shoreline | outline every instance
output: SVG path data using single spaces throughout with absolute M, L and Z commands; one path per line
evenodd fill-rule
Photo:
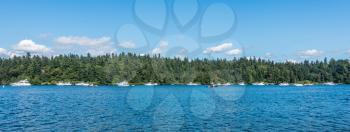
M 39 85 L 21 86 L 4 85 L 0 85 L 2 87 L 24 87 L 41 86 L 50 86 L 67 87 L 101 87 L 105 86 L 110 87 L 114 86 L 115 87 L 126 87 L 143 86 L 149 86 L 147 87 L 156 86 L 210 86 L 213 84 L 200 84 L 196 85 L 180 84 L 165 84 L 151 85 L 151 86 L 143 84 L 130 84 L 130 86 L 126 86 L 110 85 L 95 85 L 91 86 L 73 85 L 64 85 L 46 84 L 41 84 L 43 85 Z M 350 85 L 350 84 L 342 84 L 328 85 L 320 83 L 321 84 L 306 85 L 300 86 L 292 85 L 294 84 L 283 86 L 278 84 L 274 84 L 258 85 L 249 84 L 243 85 L 236 84 L 226 85 L 217 85 L 214 87 L 219 87 L 236 86 L 270 86 L 287 87 L 300 87 L 317 86 L 335 86 L 346 85 Z

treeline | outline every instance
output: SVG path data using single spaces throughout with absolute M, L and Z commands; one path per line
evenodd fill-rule
M 316 83 L 330 82 L 341 83 L 350 83 L 350 65 L 349 60 L 337 60 L 333 59 L 320 61 L 305 61 L 301 63 L 293 63 L 289 62 L 279 63 L 268 60 L 256 58 L 251 59 L 243 58 L 235 58 L 231 60 L 221 59 L 212 60 L 210 59 L 199 59 L 189 60 L 191 59 L 169 58 L 149 55 L 141 56 L 129 53 L 122 53 L 118 55 L 110 54 L 93 57 L 89 54 L 84 56 L 78 55 L 62 55 L 53 57 L 33 56 L 29 55 L 10 58 L 0 58 L 0 84 L 9 84 L 20 80 L 27 79 L 33 84 L 54 84 L 58 82 L 69 82 L 73 83 L 80 82 L 87 82 L 99 85 L 108 85 L 124 81 L 131 83 L 138 84 L 150 82 L 155 82 L 163 84 L 184 83 L 195 82 L 197 83 L 208 84 L 212 82 L 217 83 L 227 83 L 225 82 L 236 83 L 242 82 L 249 83 L 259 82 L 274 83 L 280 83 L 284 82 L 293 83 L 305 83 L 309 82 Z

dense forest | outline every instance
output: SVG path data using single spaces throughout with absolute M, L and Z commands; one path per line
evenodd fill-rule
M 329 82 L 342 83 L 350 83 L 350 65 L 349 60 L 345 60 L 325 59 L 321 61 L 305 61 L 301 63 L 281 62 L 276 62 L 255 58 L 251 59 L 243 58 L 233 58 L 229 60 L 223 59 L 196 59 L 192 60 L 188 59 L 172 58 L 162 57 L 158 55 L 153 56 L 149 55 L 141 56 L 129 53 L 122 53 L 118 55 L 110 54 L 93 57 L 90 55 L 63 55 L 52 57 L 26 55 L 9 58 L 0 58 L 0 84 L 9 84 L 20 80 L 27 79 L 33 84 L 54 84 L 58 82 L 69 82 L 73 83 L 82 82 L 87 82 L 99 85 L 108 85 L 127 80 L 129 83 L 138 84 L 149 82 L 154 82 L 162 84 L 176 84 L 193 82 L 205 84 L 213 83 L 237 83 L 241 82 L 250 83 L 256 82 L 277 83 L 285 82 L 292 83 L 306 83 L 310 82 L 315 83 Z

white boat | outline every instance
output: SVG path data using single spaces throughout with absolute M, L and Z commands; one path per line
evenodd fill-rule
M 126 81 L 121 82 L 116 84 L 121 87 L 125 87 L 130 86 L 128 82 Z
M 238 85 L 244 86 L 246 84 L 244 82 L 240 82 Z
M 154 86 L 158 85 L 158 83 L 154 83 L 150 82 L 143 85 L 148 86 Z
M 289 86 L 289 83 L 280 83 L 279 86 Z
M 262 82 L 256 82 L 258 83 L 253 83 L 252 85 L 258 86 L 262 86 L 266 85 Z
M 31 86 L 31 85 L 28 80 L 21 80 L 21 81 L 14 83 L 11 84 L 11 86 Z
M 218 83 L 214 84 L 217 86 L 222 86 L 224 84 Z
M 301 87 L 305 85 L 302 84 L 293 84 L 294 86 Z
M 304 86 L 313 86 L 315 84 L 309 83 L 308 84 L 304 84 Z
M 221 85 L 225 86 L 229 86 L 233 84 L 230 83 L 226 83 Z
M 71 86 L 72 84 L 68 82 L 59 82 L 55 85 L 60 86 Z
M 335 83 L 331 82 L 325 82 L 327 83 L 323 83 L 323 85 L 333 86 L 336 85 Z
M 220 86 L 218 84 L 212 83 L 211 84 L 207 86 L 210 88 L 214 88 Z M 220 84 L 220 83 L 219 82 L 219 84 Z
M 196 86 L 201 84 L 191 82 L 186 85 L 192 86 Z
M 95 86 L 93 84 L 85 83 L 81 82 L 81 83 L 74 84 L 77 86 L 83 86 L 90 87 Z

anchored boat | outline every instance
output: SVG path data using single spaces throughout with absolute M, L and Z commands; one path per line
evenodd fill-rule
M 68 82 L 59 82 L 55 85 L 60 86 L 71 86 L 72 84 Z
M 153 86 L 160 85 L 158 83 L 154 83 L 150 82 L 143 85 L 148 86 Z
M 191 82 L 186 85 L 192 86 L 196 86 L 201 84 Z
M 21 81 L 14 83 L 11 84 L 11 86 L 31 86 L 31 85 L 28 80 L 21 80 Z
M 128 82 L 126 81 L 122 81 L 124 82 L 117 83 L 117 86 L 121 87 L 125 87 L 130 86 Z

